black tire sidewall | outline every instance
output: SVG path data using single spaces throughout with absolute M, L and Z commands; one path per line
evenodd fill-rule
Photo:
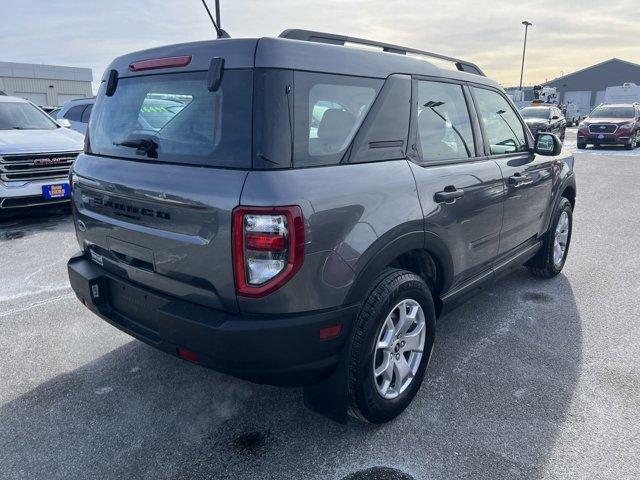
M 561 272 L 566 261 L 570 249 L 573 226 L 573 214 L 571 204 L 565 197 L 560 202 L 554 214 L 554 220 L 547 241 L 547 257 L 546 261 L 547 263 L 546 267 L 555 274 L 557 274 Z M 554 261 L 553 256 L 553 249 L 555 237 L 555 233 L 561 214 L 566 211 L 569 218 L 569 228 L 566 247 L 561 264 L 557 266 Z
M 361 318 L 365 323 L 362 341 L 355 368 L 351 374 L 356 376 L 355 399 L 360 414 L 368 421 L 375 423 L 385 423 L 398 415 L 410 404 L 420 387 L 431 355 L 435 334 L 435 314 L 432 297 L 426 284 L 416 275 L 407 272 L 399 280 L 392 290 L 384 293 L 382 298 L 375 304 L 375 314 L 370 318 Z M 421 305 L 425 315 L 426 330 L 425 347 L 422 360 L 415 377 L 407 389 L 394 399 L 385 399 L 378 393 L 373 372 L 373 359 L 380 329 L 387 316 L 398 303 L 406 299 L 413 299 Z

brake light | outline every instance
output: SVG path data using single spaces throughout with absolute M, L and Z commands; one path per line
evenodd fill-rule
M 297 206 L 288 206 L 284 207 L 237 207 L 233 213 L 233 247 L 235 281 L 237 294 L 250 297 L 260 297 L 268 294 L 279 288 L 289 280 L 301 267 L 304 259 L 304 223 L 301 209 Z
M 142 71 L 156 69 L 167 68 L 182 67 L 187 65 L 191 62 L 192 56 L 190 55 L 185 55 L 183 56 L 178 56 L 159 58 L 142 60 L 130 63 L 129 68 L 130 71 Z

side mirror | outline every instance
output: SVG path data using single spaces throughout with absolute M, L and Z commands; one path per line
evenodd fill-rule
M 71 123 L 68 119 L 64 118 L 61 118 L 56 120 L 59 125 L 66 128 L 70 128 L 71 127 Z
M 534 148 L 535 153 L 540 155 L 547 156 L 556 156 L 560 154 L 562 149 L 562 143 L 556 135 L 548 133 L 540 133 L 536 135 L 535 150 Z

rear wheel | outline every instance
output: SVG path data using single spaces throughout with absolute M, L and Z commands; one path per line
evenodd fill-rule
M 586 149 L 587 145 L 588 144 L 582 143 L 578 143 L 577 146 L 578 149 Z
M 563 197 L 561 200 L 554 213 L 552 226 L 546 234 L 544 238 L 542 246 L 536 256 L 527 263 L 527 267 L 533 275 L 546 278 L 550 278 L 560 273 L 564 266 L 568 253 L 572 231 L 572 206 L 568 199 Z
M 435 334 L 435 313 L 432 296 L 426 284 L 419 276 L 405 270 L 387 269 L 376 281 L 360 313 L 354 329 L 349 368 L 349 394 L 350 414 L 362 420 L 377 424 L 390 421 L 402 412 L 411 402 L 420 388 L 431 353 Z

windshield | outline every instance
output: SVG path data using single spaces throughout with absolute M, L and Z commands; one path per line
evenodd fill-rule
M 550 119 L 550 109 L 543 107 L 527 107 L 522 110 L 521 113 L 524 118 L 533 118 Z
M 589 117 L 596 118 L 634 118 L 634 111 L 633 107 L 624 107 L 604 106 L 595 108 Z
M 194 72 L 178 74 L 158 74 L 120 79 L 114 96 L 99 95 L 90 126 L 90 143 L 92 152 L 111 156 L 227 167 L 248 168 L 251 164 L 251 150 L 252 72 L 248 70 L 229 70 L 224 72 L 222 83 L 215 93 L 207 89 L 206 72 Z
M 0 102 L 0 130 L 50 130 L 58 128 L 57 124 L 50 118 L 30 103 L 16 102 Z

